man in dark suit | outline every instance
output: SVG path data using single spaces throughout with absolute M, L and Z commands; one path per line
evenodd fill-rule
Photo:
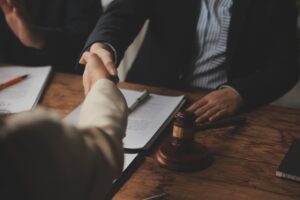
M 178 0 L 115 0 L 101 19 L 87 41 L 86 46 L 92 52 L 97 53 L 112 74 L 116 74 L 115 65 L 119 63 L 127 47 L 133 40 L 146 20 L 149 19 L 149 26 L 143 43 L 135 61 L 127 76 L 127 81 L 151 85 L 177 88 L 190 86 L 211 89 L 216 89 L 193 104 L 188 110 L 196 113 L 198 123 L 205 121 L 211 121 L 234 114 L 242 110 L 248 110 L 270 102 L 282 95 L 292 87 L 297 81 L 299 74 L 297 63 L 296 19 L 297 13 L 294 0 L 192 0 L 188 1 Z
M 40 65 L 46 65 L 51 64 L 56 70 L 63 71 L 72 71 L 81 50 L 88 35 L 94 26 L 102 11 L 100 0 L 0 0 L 0 63 L 5 64 Z

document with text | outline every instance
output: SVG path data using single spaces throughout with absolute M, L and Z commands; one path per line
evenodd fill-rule
M 126 136 L 123 141 L 125 149 L 148 149 L 155 140 L 163 130 L 173 118 L 173 114 L 179 110 L 182 106 L 184 102 L 184 96 L 169 96 L 153 94 L 150 94 L 150 97 L 141 105 L 129 114 L 128 123 L 126 132 Z M 124 94 L 126 100 L 129 107 L 139 96 L 141 92 L 130 90 L 126 90 L 122 89 L 122 93 Z
M 150 93 L 149 98 L 129 114 L 128 123 L 126 132 L 126 136 L 123 140 L 125 150 L 127 149 L 131 150 L 148 149 L 155 140 L 160 134 L 163 130 L 173 118 L 173 114 L 181 108 L 185 101 L 184 96 L 173 96 L 159 95 Z M 140 96 L 142 92 L 130 90 L 122 89 L 121 90 L 126 100 L 129 107 L 133 104 L 136 100 Z M 64 120 L 74 125 L 78 124 L 79 116 L 81 105 L 80 105 L 68 115 Z
M 26 111 L 30 110 L 36 106 L 45 86 L 47 80 L 50 74 L 51 70 L 51 66 L 32 67 L 16 66 L 4 66 L 0 68 L 0 83 L 4 83 L 17 77 L 25 75 L 29 76 L 25 79 L 0 91 L 0 113 L 14 113 Z

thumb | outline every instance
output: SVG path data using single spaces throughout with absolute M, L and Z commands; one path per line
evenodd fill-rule
M 90 54 L 89 56 L 90 53 L 88 52 L 84 52 L 81 57 L 79 61 L 79 64 L 83 64 L 83 65 L 87 64 Z

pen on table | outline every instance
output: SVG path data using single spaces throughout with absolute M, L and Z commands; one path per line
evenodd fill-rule
M 6 88 L 16 84 L 27 78 L 29 75 L 30 74 L 26 74 L 26 75 L 16 77 L 7 81 L 3 83 L 0 83 L 0 90 L 2 90 Z
M 148 91 L 146 89 L 141 95 L 141 96 L 137 98 L 135 102 L 129 107 L 129 113 L 130 113 L 134 110 L 144 102 L 145 102 L 146 99 L 150 96 Z
M 154 195 L 150 197 L 143 199 L 144 200 L 161 200 L 162 198 L 167 196 L 167 194 L 165 193 L 161 193 L 163 194 Z

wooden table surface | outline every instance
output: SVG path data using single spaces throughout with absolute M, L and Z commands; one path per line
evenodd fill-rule
M 247 124 L 238 128 L 234 127 L 217 129 L 205 131 L 197 135 L 197 141 L 201 142 L 206 145 L 213 154 L 215 159 L 214 163 L 207 169 L 202 171 L 187 173 L 171 171 L 158 167 L 151 155 L 147 156 L 144 162 L 139 166 L 114 197 L 115 200 L 140 200 L 147 197 L 165 192 L 169 195 L 167 199 L 173 200 L 224 199 L 265 199 L 269 200 L 286 199 L 300 199 L 300 183 L 296 183 L 291 181 L 278 178 L 275 175 L 276 169 L 286 153 L 294 138 L 300 138 L 300 110 L 290 109 L 272 106 L 265 106 L 245 115 L 248 120 Z M 63 118 L 84 99 L 81 77 L 76 75 L 60 74 L 55 74 L 51 81 L 41 102 L 42 105 L 61 114 Z M 123 88 L 142 90 L 146 88 L 151 92 L 162 94 L 176 95 L 183 94 L 183 92 L 176 91 L 159 88 L 147 87 L 140 85 L 121 83 L 118 85 Z M 195 93 L 184 92 L 187 97 L 192 101 L 204 95 L 201 92 Z

